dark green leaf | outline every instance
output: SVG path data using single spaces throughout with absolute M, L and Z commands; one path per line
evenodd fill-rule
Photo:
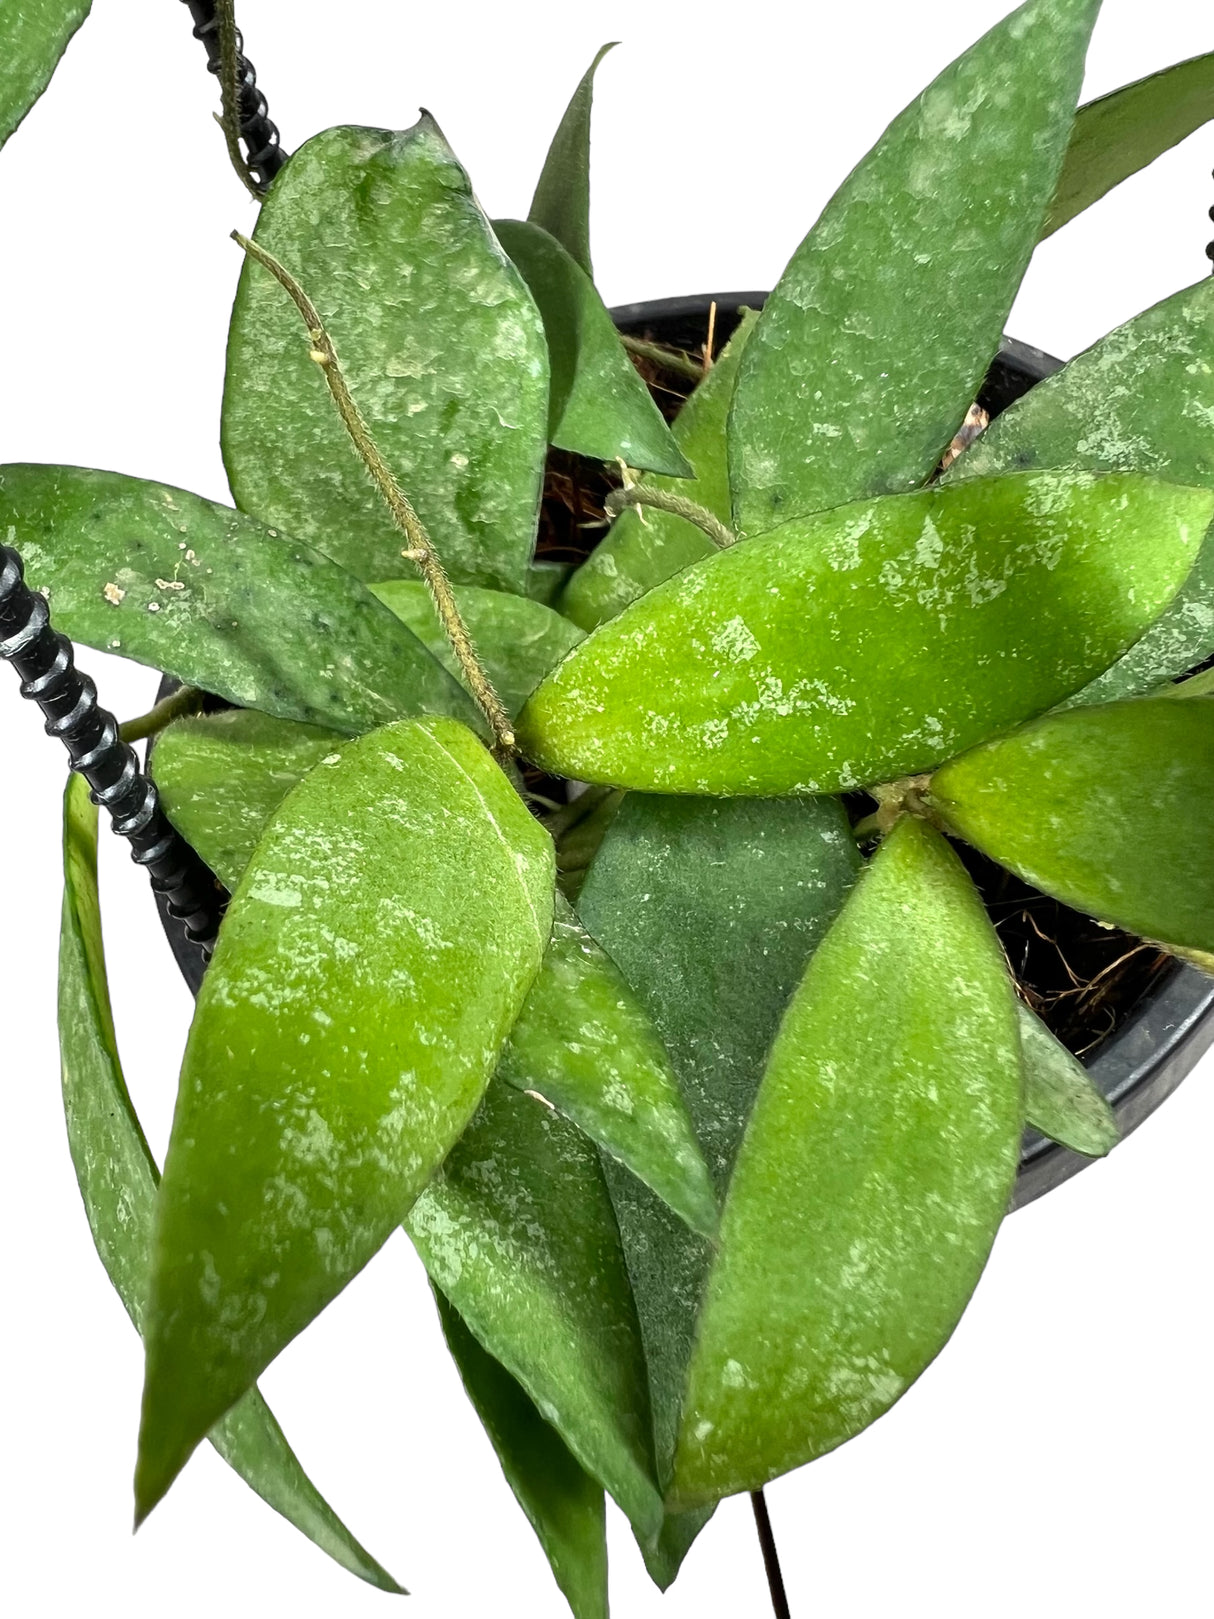
M 484 1350 L 442 1294 L 435 1292 L 446 1340 L 468 1394 L 497 1453 L 505 1475 L 547 1555 L 556 1580 L 576 1619 L 608 1619 L 607 1562 L 604 1492 L 577 1463 L 553 1427 L 547 1423 L 519 1383 Z
M 1074 468 L 1098 472 L 1126 470 L 1153 474 L 1177 483 L 1214 488 L 1214 282 L 1208 278 L 1136 317 L 1089 349 L 1002 414 L 944 476 L 947 483 L 1027 468 Z M 1214 652 L 1214 534 L 1208 534 L 1192 573 L 1173 602 L 1134 647 L 1081 694 L 1081 702 L 1105 702 L 1146 692 L 1163 680 L 1181 674 Z
M 165 810 L 172 822 L 229 890 L 236 887 L 273 812 L 302 777 L 341 745 L 344 739 L 333 731 L 271 718 L 252 710 L 235 709 L 208 716 L 188 718 L 174 722 L 155 740 L 150 766 Z
M 349 732 L 361 731 L 403 715 L 439 712 L 483 728 L 472 700 L 392 614 L 352 577 L 324 556 L 233 511 L 181 490 L 112 473 L 65 467 L 13 465 L 0 469 L 0 532 L 16 533 L 31 584 L 48 594 L 57 627 L 76 641 L 143 662 L 240 705 Z
M 757 794 L 833 792 L 923 771 L 979 740 L 1061 701 L 1108 665 L 1140 636 L 1183 583 L 1214 509 L 1214 494 L 1129 475 L 1026 473 L 867 502 L 806 518 L 693 565 L 593 632 L 535 691 L 517 724 L 522 747 L 535 763 L 567 777 L 665 793 Z
M 555 134 L 537 185 L 528 217 L 558 241 L 588 275 L 593 275 L 589 230 L 590 144 L 594 74 L 605 55 L 614 47 L 614 41 L 601 47 L 574 93 Z
M 946 1343 L 974 1288 L 1008 1204 L 1018 1161 L 1023 1118 L 1018 1037 L 1011 984 L 1001 950 L 975 889 L 942 838 L 921 822 L 905 819 L 896 826 L 814 956 L 781 1025 L 736 1162 L 697 1331 L 680 1428 L 671 1499 L 688 1506 L 753 1488 L 832 1449 L 866 1427 L 898 1399 Z
M 1024 1076 L 1026 1121 L 1042 1134 L 1076 1152 L 1093 1157 L 1105 1156 L 1121 1137 L 1115 1114 L 1082 1065 L 1022 1001 L 1018 1006 Z
M 1198 700 L 1140 699 L 1050 715 L 953 760 L 933 776 L 930 802 L 948 827 L 1041 890 L 1090 915 L 1166 944 L 1203 952 L 1214 951 L 1214 705 Z
M 558 241 L 535 223 L 500 219 L 493 224 L 499 240 L 529 287 L 542 314 L 550 359 L 549 440 L 559 448 L 602 461 L 623 460 L 627 465 L 685 479 L 692 471 L 620 341 L 619 334 L 589 275 Z
M 661 1521 L 661 1503 L 653 1477 L 649 1407 L 643 1351 L 617 1227 L 594 1149 L 576 1128 L 537 1102 L 495 1079 L 478 1113 L 405 1223 L 436 1288 L 446 1296 L 485 1350 L 516 1378 L 582 1466 L 603 1485 L 642 1532 L 655 1532 Z
M 370 1259 L 411 1205 L 472 1116 L 539 963 L 552 926 L 552 846 L 486 750 L 455 722 L 399 722 L 346 745 L 309 774 L 275 815 L 233 899 L 199 997 L 189 1040 L 160 1196 L 147 1319 L 147 1365 L 136 1498 L 140 1518 L 159 1500 L 201 1437 L 275 1356 Z
M 794 518 L 866 496 L 906 491 L 927 479 L 961 422 L 999 345 L 1004 321 L 1038 237 L 1069 138 L 1088 40 L 1100 0 L 1029 0 L 958 59 L 899 116 L 841 187 L 791 261 L 765 307 L 741 367 L 729 430 L 729 459 L 737 529 L 753 536 Z
M 560 602 L 561 611 L 588 631 L 616 615 L 632 601 L 693 562 L 713 554 L 713 543 L 699 528 L 672 514 L 647 508 L 644 514 L 629 508 L 618 517 L 611 530 L 570 581 Z M 758 314 L 747 309 L 729 344 L 680 410 L 673 427 L 674 440 L 695 471 L 695 480 L 648 477 L 642 486 L 686 495 L 728 525 L 731 518 L 726 452 L 726 421 L 741 355 Z
M 578 902 L 584 923 L 610 953 L 657 1026 L 672 1059 L 718 1190 L 723 1193 L 770 1046 L 788 999 L 861 866 L 842 806 L 831 800 L 715 800 L 628 795 L 604 839 Z M 659 1463 L 663 1479 L 669 1474 L 696 1311 L 712 1249 L 631 1176 L 608 1161 L 604 1164 L 620 1224 L 647 1352 Z M 659 1584 L 669 1584 L 703 1519 L 687 1518 L 643 1542 L 648 1564 Z
M 104 1267 L 135 1326 L 142 1330 L 158 1171 L 134 1111 L 121 1068 L 108 991 L 97 886 L 97 810 L 81 777 L 72 777 L 65 799 L 65 888 L 59 964 L 59 1016 L 63 1091 L 69 1146 L 93 1237 Z M 210 1432 L 209 1439 L 226 1461 L 264 1500 L 346 1569 L 386 1591 L 401 1591 L 389 1574 L 361 1547 L 308 1479 L 260 1394 L 252 1388 Z
M 557 904 L 552 936 L 542 966 L 507 1043 L 498 1073 L 515 1088 L 542 1099 L 574 1122 L 604 1150 L 624 1164 L 695 1229 L 711 1237 L 717 1228 L 717 1207 L 712 1185 L 668 1057 L 652 1022 L 609 957 L 587 933 L 564 900 Z
M 1047 237 L 1134 173 L 1139 171 L 1214 117 L 1214 57 L 1213 53 L 1179 63 L 1121 88 L 1079 108 L 1058 184 L 1040 235 Z
M 5 143 L 48 84 L 68 43 L 91 9 L 91 0 L 23 0 L 4 5 L 0 26 L 0 147 Z
M 453 579 L 523 592 L 534 539 L 546 442 L 548 368 L 541 318 L 525 286 L 497 243 L 463 172 L 432 119 L 427 116 L 403 134 L 347 127 L 328 130 L 304 144 L 277 178 L 263 207 L 254 237 L 299 279 L 326 323 L 351 391 L 382 453 L 411 499 Z M 321 548 L 365 581 L 412 575 L 401 555 L 402 539 L 348 441 L 293 305 L 264 269 L 249 261 L 244 267 L 233 313 L 223 414 L 223 449 L 233 493 L 240 508 Z
M 456 587 L 459 606 L 477 651 L 512 718 L 545 675 L 582 639 L 582 632 L 566 618 L 536 600 L 472 586 Z M 413 633 L 442 665 L 458 678 L 459 668 L 426 586 L 416 581 L 392 580 L 369 588 Z

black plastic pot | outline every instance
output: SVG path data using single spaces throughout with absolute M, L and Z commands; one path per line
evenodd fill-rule
M 1214 980 L 1179 962 L 1167 969 L 1116 1030 L 1085 1059 L 1090 1074 L 1116 1112 L 1124 1136 L 1136 1129 L 1179 1085 L 1214 1042 Z M 750 292 L 672 298 L 616 307 L 611 313 L 621 331 L 696 353 L 705 340 L 711 304 L 716 303 L 716 334 L 722 342 L 737 324 L 742 308 L 761 308 L 767 294 Z M 978 403 L 993 417 L 1062 365 L 1062 361 L 1007 337 L 980 390 Z M 1021 1207 L 1073 1176 L 1091 1162 L 1030 1130 L 1025 1135 L 1013 1208 Z M 203 956 L 158 897 L 161 919 L 176 960 L 189 987 L 196 995 L 204 972 Z M 165 681 L 160 695 L 165 695 L 176 683 Z

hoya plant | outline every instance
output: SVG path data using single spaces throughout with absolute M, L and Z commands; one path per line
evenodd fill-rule
M 0 525 L 61 632 L 171 676 L 170 694 L 126 736 L 149 736 L 158 802 L 205 867 L 197 914 L 227 906 L 200 983 L 164 1169 L 152 1160 L 124 1083 L 107 988 L 96 880 L 98 809 L 79 775 L 67 789 L 60 997 L 64 1092 L 71 1151 L 99 1254 L 146 1344 L 136 1517 L 150 1513 L 204 1439 L 304 1533 L 362 1579 L 398 1589 L 307 1480 L 256 1388 L 258 1376 L 403 1225 L 426 1266 L 450 1350 L 515 1492 L 578 1619 L 607 1614 L 604 1495 L 629 1518 L 654 1581 L 665 1588 L 722 1498 L 761 1487 L 853 1438 L 903 1396 L 953 1333 L 1009 1207 L 1026 1123 L 1083 1155 L 1105 1154 L 1118 1137 L 1110 1108 L 1011 965 L 972 875 L 999 869 L 1070 908 L 1199 964 L 1214 957 L 1214 687 L 1200 671 L 1214 653 L 1214 282 L 1203 280 L 1130 321 L 988 422 L 974 405 L 1036 243 L 1214 113 L 1214 58 L 1203 57 L 1075 110 L 1098 0 L 1028 0 L 943 72 L 893 123 L 827 204 L 765 303 L 697 358 L 619 335 L 593 283 L 587 198 L 592 65 L 557 131 L 527 220 L 488 220 L 434 118 L 400 132 L 345 126 L 317 133 L 269 178 L 241 143 L 241 57 L 229 6 L 215 20 L 229 147 L 262 203 L 232 310 L 221 434 L 233 505 L 113 472 L 34 464 L 0 468 Z M 5 130 L 42 85 L 83 5 L 6 7 Z M 558 506 L 581 548 L 543 544 Z M 570 508 L 569 487 L 599 490 L 598 506 Z

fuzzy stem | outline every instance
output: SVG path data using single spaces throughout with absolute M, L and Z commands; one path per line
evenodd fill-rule
M 639 358 L 646 359 L 658 364 L 668 371 L 695 382 L 701 381 L 705 373 L 705 367 L 702 361 L 698 361 L 684 352 L 626 334 L 621 334 L 621 342 L 626 351 Z
M 233 230 L 232 237 L 248 255 L 269 271 L 291 297 L 304 321 L 311 345 L 311 358 L 320 366 L 346 432 L 402 535 L 410 542 L 400 554 L 416 564 L 430 591 L 437 613 L 469 688 L 484 713 L 499 753 L 509 755 L 516 744 L 510 717 L 480 661 L 457 604 L 449 578 L 425 528 L 382 455 L 347 386 L 331 340 L 313 303 L 288 270 L 261 246 Z
M 232 165 L 251 196 L 259 201 L 264 195 L 251 174 L 240 148 L 239 36 L 235 18 L 235 0 L 215 0 L 220 50 L 219 74 L 222 114 L 219 119 Z
M 738 537 L 712 513 L 697 503 L 685 497 L 646 486 L 642 484 L 614 490 L 606 497 L 605 508 L 610 515 L 616 516 L 627 507 L 651 507 L 680 517 L 699 528 L 721 549 L 727 549 L 736 543 Z
M 144 714 L 123 723 L 120 727 L 120 739 L 128 744 L 156 735 L 177 719 L 196 714 L 201 711 L 205 693 L 194 687 L 185 685 L 164 698 Z

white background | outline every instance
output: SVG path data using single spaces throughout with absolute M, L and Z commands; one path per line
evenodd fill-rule
M 855 1443 L 768 1491 L 796 1619 L 945 1619 L 1208 1614 L 1213 1396 L 1209 1324 L 1211 1063 L 1112 1158 L 1008 1222 L 973 1306 L 945 1354 L 893 1413 Z M 435 112 L 492 214 L 524 214 L 547 141 L 572 87 L 601 41 L 624 40 L 599 73 L 594 173 L 596 262 L 607 301 L 769 285 L 835 184 L 918 88 L 1008 8 L 1004 0 L 872 0 L 850 7 L 749 0 L 740 8 L 672 0 L 522 0 L 427 7 L 390 0 L 243 0 L 245 36 L 288 146 L 337 121 L 405 127 L 422 103 Z M 0 668 L 0 1045 L 4 1106 L 0 1214 L 6 1316 L 1 1601 L 21 1616 L 164 1610 L 181 1619 L 213 1615 L 386 1616 L 395 1600 L 357 1585 L 276 1518 L 204 1447 L 137 1539 L 130 1538 L 130 1489 L 141 1369 L 138 1343 L 96 1260 L 75 1190 L 59 1112 L 54 1004 L 61 758 Z M 224 331 L 239 258 L 226 233 L 254 219 L 210 117 L 216 93 L 176 0 L 99 0 L 49 92 L 0 158 L 1 459 L 77 462 L 156 478 L 226 499 L 217 440 Z M 411 1589 L 415 1619 L 483 1614 L 556 1616 L 566 1611 L 445 1356 L 420 1267 L 399 1237 L 267 1374 L 262 1385 L 313 1476 L 368 1544 Z M 1214 133 L 1207 130 L 1067 229 L 1039 252 L 1008 329 L 1064 357 L 1205 271 Z M 158 932 L 146 880 L 106 845 L 107 932 L 119 1029 L 130 1081 L 158 1152 L 165 1140 L 189 1003 Z M 649 1586 L 622 1521 L 611 1521 L 614 1609 L 621 1618 L 762 1615 L 766 1599 L 747 1506 L 735 1500 L 720 1511 L 667 1599 Z M 1214 46 L 1207 8 L 1191 0 L 1107 0 L 1090 59 L 1088 96 Z M 88 651 L 105 702 L 127 716 L 150 702 L 155 676 Z

